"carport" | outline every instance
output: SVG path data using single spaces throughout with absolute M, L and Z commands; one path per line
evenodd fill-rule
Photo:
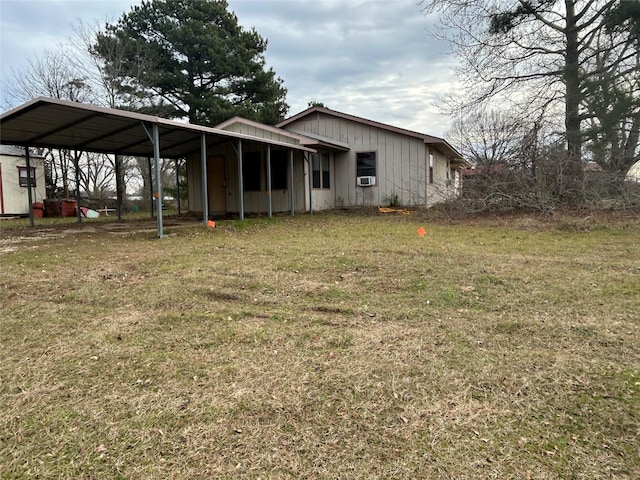
M 240 220 L 244 219 L 242 167 L 243 140 L 267 145 L 267 150 L 272 146 L 313 153 L 313 149 L 289 143 L 175 121 L 149 115 L 44 97 L 39 97 L 0 115 L 0 143 L 25 147 L 28 177 L 30 175 L 29 147 L 67 149 L 75 151 L 76 168 L 80 152 L 92 152 L 125 156 L 148 157 L 153 158 L 156 172 L 156 184 L 157 236 L 162 237 L 163 227 L 160 173 L 160 158 L 179 159 L 200 151 L 202 169 L 202 189 L 203 221 L 208 222 L 206 159 L 208 147 L 230 141 L 238 156 L 238 170 L 239 212 Z M 33 227 L 33 200 L 29 189 L 30 222 Z M 294 199 L 291 195 L 291 214 L 295 211 Z M 293 176 L 293 155 L 291 155 L 290 167 Z M 122 189 L 116 188 L 119 197 Z

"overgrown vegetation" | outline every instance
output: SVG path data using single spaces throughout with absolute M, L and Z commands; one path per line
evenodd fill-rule
M 169 238 L 155 240 L 153 225 L 93 223 L 80 228 L 54 225 L 34 230 L 3 228 L 0 234 L 2 277 L 0 281 L 0 474 L 4 478 L 565 478 L 637 478 L 639 473 L 640 379 L 639 223 L 633 219 L 603 220 L 599 217 L 515 216 L 477 219 L 471 224 L 430 222 L 416 211 L 410 215 L 326 214 L 244 222 L 222 222 L 214 229 L 168 221 Z M 424 238 L 415 234 L 419 225 L 427 229 Z

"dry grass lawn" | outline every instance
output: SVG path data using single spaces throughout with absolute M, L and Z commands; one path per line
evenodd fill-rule
M 0 471 L 1 478 L 190 479 L 194 478 L 331 479 L 422 478 L 431 479 L 631 479 L 640 477 L 640 221 L 590 218 L 520 216 L 462 222 L 432 222 L 416 211 L 412 215 L 335 213 L 220 223 L 217 229 L 167 224 L 168 238 L 155 239 L 154 225 L 94 223 L 82 227 L 54 225 L 34 230 L 0 225 Z M 422 238 L 415 231 L 421 225 L 428 233 Z

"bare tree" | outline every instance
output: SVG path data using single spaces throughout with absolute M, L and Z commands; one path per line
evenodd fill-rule
M 482 108 L 468 109 L 463 116 L 459 116 L 452 122 L 452 126 L 447 136 L 463 155 L 465 159 L 476 165 L 487 166 L 500 164 L 514 166 L 521 162 L 521 145 L 524 137 L 528 135 L 528 128 L 534 126 L 533 121 L 529 126 L 525 120 L 496 109 L 488 111 Z
M 104 60 L 90 51 L 97 33 L 100 29 L 97 25 L 93 28 L 79 22 L 74 35 L 67 44 L 61 44 L 55 49 L 45 51 L 41 57 L 29 62 L 29 67 L 22 71 L 13 71 L 10 77 L 2 79 L 2 86 L 11 102 L 7 107 L 12 107 L 38 96 L 42 96 L 94 104 L 114 108 L 123 107 L 123 99 L 118 97 L 111 79 L 104 71 Z M 68 198 L 75 189 L 90 197 L 103 198 L 118 185 L 122 185 L 121 197 L 125 196 L 125 186 L 132 180 L 140 177 L 140 172 L 135 172 L 136 162 L 131 158 L 85 152 L 80 152 L 78 175 L 79 185 L 75 184 L 76 173 L 74 164 L 75 152 L 69 150 L 49 149 L 41 149 L 45 160 L 48 190 L 48 196 Z M 120 180 L 116 182 L 116 169 L 120 175 Z M 113 51 L 113 57 L 117 56 L 119 52 Z M 113 60 L 112 65 L 117 65 L 117 61 Z
M 449 42 L 460 61 L 458 72 L 465 86 L 466 97 L 461 103 L 472 106 L 497 100 L 534 117 L 563 115 L 562 137 L 565 141 L 567 156 L 564 192 L 579 191 L 582 179 L 583 122 L 592 116 L 588 100 L 588 83 L 595 81 L 599 72 L 607 72 L 609 76 L 598 79 L 623 83 L 638 74 L 638 66 L 630 63 L 637 53 L 632 36 L 621 33 L 605 37 L 608 14 L 616 8 L 619 0 L 422 0 L 425 12 L 439 14 L 440 26 L 436 34 Z

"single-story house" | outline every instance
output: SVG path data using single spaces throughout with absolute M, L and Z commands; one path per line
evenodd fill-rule
M 25 148 L 8 145 L 0 145 L 0 215 L 24 215 L 29 214 L 29 186 L 31 186 L 31 202 L 42 202 L 46 195 L 44 161 L 42 156 L 30 153 L 30 176 L 26 163 Z
M 444 139 L 392 126 L 318 106 L 314 106 L 273 126 L 235 117 L 218 125 L 216 129 L 277 141 L 280 147 L 247 141 L 243 142 L 240 153 L 236 144 L 225 142 L 207 150 L 208 210 L 212 214 L 235 213 L 241 208 L 250 213 L 297 211 L 305 212 L 338 208 L 387 205 L 430 206 L 459 194 L 461 187 L 461 169 L 467 165 L 461 154 Z M 195 154 L 187 158 L 189 208 L 193 211 L 203 211 L 199 186 L 203 182 L 200 156 Z M 287 144 L 305 147 L 316 152 L 286 149 Z

